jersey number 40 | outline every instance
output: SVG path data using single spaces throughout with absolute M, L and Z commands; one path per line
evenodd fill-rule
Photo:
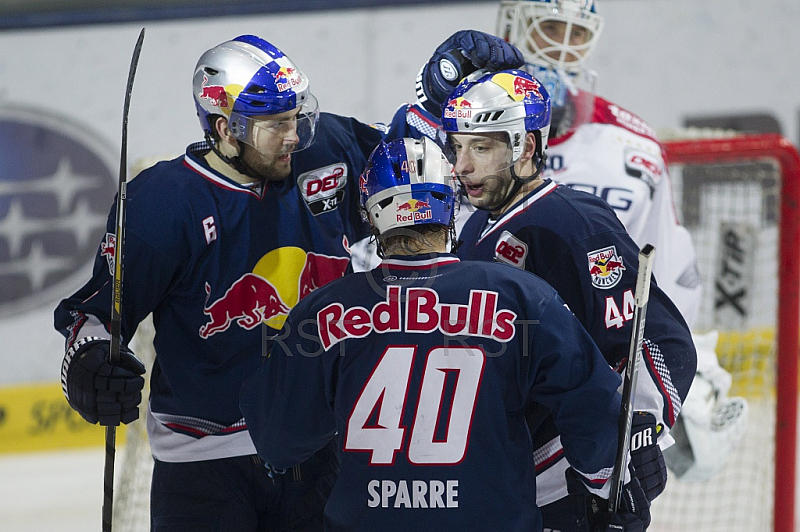
M 455 464 L 464 459 L 485 360 L 483 350 L 467 347 L 440 347 L 430 351 L 427 356 L 414 418 L 408 441 L 407 458 L 412 464 L 441 465 Z M 347 426 L 344 445 L 344 451 L 371 451 L 371 465 L 388 465 L 394 463 L 395 453 L 403 447 L 407 429 L 401 425 L 411 377 L 411 370 L 417 346 L 389 346 L 383 353 L 355 404 Z M 450 401 L 445 400 L 448 377 L 453 384 Z

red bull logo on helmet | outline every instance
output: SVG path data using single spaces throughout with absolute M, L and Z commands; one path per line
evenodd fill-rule
M 462 97 L 459 97 L 448 101 L 444 113 L 444 118 L 467 119 L 471 118 L 472 114 L 472 103 Z
M 415 222 L 429 220 L 434 216 L 429 202 L 425 200 L 418 200 L 413 198 L 397 206 L 396 222 Z
M 275 329 L 281 329 L 291 308 L 310 293 L 331 281 L 343 276 L 349 263 L 349 257 L 330 256 L 308 252 L 296 247 L 283 247 L 269 252 L 257 263 L 253 271 L 244 274 L 229 287 L 222 296 L 205 306 L 204 311 L 208 321 L 198 329 L 200 337 L 206 339 L 215 334 L 223 332 L 235 325 L 249 331 L 263 322 Z M 206 283 L 207 302 L 210 298 L 213 287 Z
M 540 91 L 541 86 L 538 81 L 529 79 L 528 78 L 504 72 L 505 73 L 499 73 L 492 77 L 492 82 L 500 86 L 516 101 L 521 101 L 525 99 L 530 99 L 531 95 L 535 95 L 538 99 L 542 99 L 543 97 Z
M 223 108 L 229 108 L 228 95 L 224 86 L 218 85 L 206 85 L 208 80 L 207 75 L 203 77 L 202 89 L 200 94 L 198 94 L 198 98 L 208 100 L 213 106 Z
M 301 84 L 302 84 L 302 78 L 298 70 L 292 67 L 281 67 L 278 71 L 273 74 L 278 91 L 283 92 L 291 89 Z
M 617 254 L 615 246 L 612 246 L 587 253 L 589 270 L 592 279 L 592 283 L 596 288 L 605 289 L 613 288 L 619 282 L 625 269 L 623 262 L 622 257 Z

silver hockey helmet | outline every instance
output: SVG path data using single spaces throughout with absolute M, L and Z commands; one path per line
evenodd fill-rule
M 510 164 L 516 163 L 523 151 L 526 132 L 540 132 L 536 150 L 540 160 L 544 158 L 550 127 L 550 100 L 547 91 L 536 79 L 526 72 L 518 70 L 507 70 L 499 72 L 491 72 L 477 71 L 463 80 L 451 95 L 443 108 L 442 125 L 445 133 L 483 133 L 500 132 L 505 133 L 512 153 Z
M 319 112 L 317 101 L 310 91 L 308 79 L 286 55 L 267 41 L 253 35 L 244 35 L 218 45 L 205 52 L 199 59 L 195 68 L 193 80 L 193 95 L 201 125 L 205 132 L 210 132 L 212 128 L 209 116 L 220 115 L 227 118 L 230 130 L 236 139 L 254 146 L 255 130 L 260 127 L 268 127 L 273 130 L 287 124 L 297 128 L 299 140 L 294 152 L 306 148 L 313 140 Z M 263 120 L 265 116 L 285 113 L 299 108 L 299 113 L 288 120 Z

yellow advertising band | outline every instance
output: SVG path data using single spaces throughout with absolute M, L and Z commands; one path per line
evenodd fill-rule
M 59 382 L 51 383 L 7 386 L 0 388 L 0 453 L 12 453 L 66 449 L 104 445 L 104 428 L 98 425 L 91 425 L 68 405 Z M 124 444 L 125 426 L 117 428 L 117 446 Z

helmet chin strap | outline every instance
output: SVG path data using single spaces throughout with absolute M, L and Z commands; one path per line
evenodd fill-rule
M 259 175 L 257 171 L 243 161 L 243 155 L 247 145 L 240 142 L 240 154 L 233 157 L 228 157 L 221 152 L 209 131 L 205 131 L 205 138 L 214 153 L 222 160 L 234 168 L 238 172 L 254 179 L 260 182 L 266 181 L 266 177 Z

